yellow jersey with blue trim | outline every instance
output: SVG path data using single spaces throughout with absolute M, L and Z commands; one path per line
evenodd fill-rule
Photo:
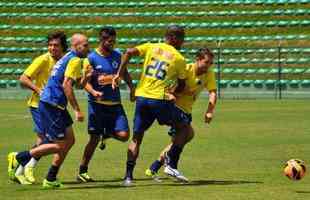
M 167 96 L 167 91 L 170 86 L 176 83 L 177 79 L 185 79 L 185 73 L 186 63 L 185 59 L 180 52 L 170 45 L 165 43 L 145 43 L 135 47 L 139 51 L 139 55 L 144 58 L 143 68 L 142 72 L 136 91 L 135 95 L 138 96 L 147 98 L 164 100 Z
M 27 67 L 23 74 L 30 78 L 33 82 L 38 88 L 43 89 L 46 84 L 51 72 L 53 66 L 55 65 L 56 61 L 51 55 L 50 53 L 46 53 L 42 55 L 35 58 L 31 64 Z M 39 100 L 39 96 L 40 95 L 33 91 L 26 104 L 30 107 L 38 108 Z
M 62 109 L 65 109 L 67 105 L 67 98 L 64 92 L 63 86 L 62 85 L 65 77 L 71 78 L 75 81 L 76 81 L 81 78 L 82 74 L 83 66 L 83 59 L 77 56 L 77 55 L 74 51 L 70 51 L 65 55 L 58 61 L 57 62 L 53 68 L 51 74 L 45 87 L 41 95 L 40 101 L 41 101 L 45 102 Z
M 205 89 L 209 91 L 217 89 L 216 84 L 215 74 L 213 70 L 213 68 L 209 68 L 209 70 L 205 73 L 201 75 L 197 76 L 195 68 L 196 68 L 196 64 L 195 63 L 191 63 L 186 66 L 186 84 L 185 88 L 182 92 L 177 94 L 176 101 L 176 106 L 185 112 L 189 114 L 191 114 L 193 105 L 200 93 Z

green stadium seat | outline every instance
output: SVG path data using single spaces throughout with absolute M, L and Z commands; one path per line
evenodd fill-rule
M 253 82 L 254 86 L 254 87 L 258 88 L 262 88 L 263 86 L 264 80 L 256 80 Z
M 299 87 L 299 83 L 302 81 L 299 80 L 290 80 L 289 82 L 289 86 L 292 88 L 298 88 Z
M 2 72 L 3 75 L 12 75 L 15 69 L 13 68 L 5 68 Z
M 234 68 L 225 68 L 221 71 L 224 73 L 227 73 L 228 74 L 233 72 L 234 70 Z
M 258 69 L 252 68 L 247 68 L 244 73 L 249 74 L 255 74 L 257 70 Z
M 303 73 L 307 70 L 304 68 L 294 68 L 292 73 L 301 74 L 299 73 Z
M 269 79 L 270 80 L 266 80 L 265 83 L 264 83 L 268 90 L 269 89 L 274 89 L 275 86 L 277 82 L 277 80 L 273 80 Z
M 243 80 L 241 83 L 242 86 L 245 87 L 249 87 L 252 83 L 254 81 L 250 80 Z
M 301 84 L 302 87 L 309 88 L 310 86 L 310 80 L 302 80 L 300 84 Z
M 14 70 L 13 74 L 15 75 L 19 75 L 23 74 L 24 70 L 25 69 L 17 68 L 18 69 Z
M 11 87 L 17 87 L 18 83 L 18 81 L 16 80 L 8 80 L 8 85 Z
M 242 81 L 243 80 L 231 80 L 229 83 L 230 86 L 233 87 L 239 87 L 239 86 Z
M 264 74 L 268 73 L 270 69 L 266 68 L 259 68 L 256 73 L 260 74 Z
M 220 82 L 219 83 L 221 88 L 226 88 L 227 87 L 229 82 L 231 81 L 229 80 L 220 80 Z
M 7 88 L 8 80 L 0 80 L 0 88 Z

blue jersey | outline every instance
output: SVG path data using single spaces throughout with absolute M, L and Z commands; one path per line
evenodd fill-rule
M 84 64 L 87 65 L 91 65 L 94 71 L 92 76 L 90 82 L 94 90 L 102 92 L 104 94 L 103 95 L 99 102 L 97 98 L 96 100 L 91 94 L 88 95 L 89 99 L 89 101 L 101 103 L 106 104 L 111 104 L 120 103 L 121 100 L 119 88 L 117 88 L 113 90 L 111 84 L 103 85 L 99 85 L 98 81 L 98 77 L 101 75 L 107 75 L 105 76 L 113 75 L 117 73 L 121 62 L 121 53 L 115 50 L 113 50 L 109 56 L 105 56 L 101 54 L 98 50 L 94 50 L 96 51 L 92 51 L 88 56 L 88 59 L 86 59 Z
M 63 109 L 66 108 L 67 104 L 67 99 L 62 86 L 64 79 L 65 76 L 74 79 L 72 80 L 76 80 L 80 78 L 82 73 L 83 60 L 81 58 L 77 57 L 76 53 L 74 51 L 70 51 L 65 55 L 55 64 L 53 68 L 49 79 L 41 95 L 40 100 L 40 101 L 45 102 Z

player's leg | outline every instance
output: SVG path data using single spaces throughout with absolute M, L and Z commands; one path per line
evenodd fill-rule
M 82 159 L 80 165 L 79 169 L 79 173 L 77 176 L 77 180 L 81 182 L 90 182 L 94 180 L 88 175 L 88 166 L 91 159 L 100 140 L 100 135 L 104 133 L 104 124 L 103 111 L 102 109 L 103 105 L 92 102 L 88 102 L 88 130 L 89 138 L 88 142 L 85 147 Z
M 33 148 L 42 144 L 45 142 L 46 142 L 42 125 L 41 126 L 41 122 L 39 110 L 40 109 L 31 107 L 30 110 L 32 116 L 34 127 L 34 132 L 38 133 L 37 134 L 36 143 L 33 147 Z M 32 157 L 29 162 L 25 165 L 25 169 L 24 167 L 20 165 L 15 174 L 17 176 L 24 174 L 28 181 L 34 183 L 35 181 L 34 173 L 34 169 L 40 159 L 40 157 L 36 158 Z
M 61 182 L 57 180 L 57 176 L 58 172 L 68 153 L 74 144 L 75 143 L 75 139 L 73 130 L 71 124 L 70 126 L 66 128 L 66 133 L 64 138 L 60 140 L 56 140 L 53 142 L 59 144 L 60 147 L 61 145 L 61 149 L 58 153 L 54 154 L 53 158 L 52 163 L 49 169 L 46 177 L 44 181 L 43 182 L 43 187 L 46 188 L 58 188 L 62 187 L 62 183 Z
M 89 140 L 86 146 L 85 147 L 82 159 L 80 165 L 79 169 L 79 173 L 77 177 L 77 180 L 81 182 L 90 182 L 94 180 L 88 175 L 88 167 L 90 160 L 91 160 L 96 148 L 98 144 L 100 139 L 100 135 L 94 134 L 89 134 Z
M 133 134 L 132 139 L 128 147 L 127 158 L 126 167 L 126 171 L 124 179 L 124 185 L 129 187 L 132 183 L 133 177 L 133 172 L 139 153 L 140 146 L 142 142 L 144 134 L 145 131 L 151 126 L 155 119 L 153 115 L 148 106 L 148 104 L 147 99 L 139 97 L 136 100 L 136 105 L 134 121 Z
M 112 132 L 112 137 L 118 140 L 123 142 L 127 142 L 129 138 L 130 134 L 129 128 L 128 121 L 126 114 L 121 104 L 116 106 L 114 106 L 113 111 L 113 116 L 114 116 L 111 121 L 109 121 L 111 125 L 108 131 Z

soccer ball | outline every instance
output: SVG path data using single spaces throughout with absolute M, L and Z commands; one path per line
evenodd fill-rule
M 288 161 L 287 161 L 284 168 L 284 173 L 289 179 L 294 180 L 298 180 L 302 179 L 305 175 L 306 171 L 306 167 L 304 161 L 303 161 L 299 159 L 292 159 Z

